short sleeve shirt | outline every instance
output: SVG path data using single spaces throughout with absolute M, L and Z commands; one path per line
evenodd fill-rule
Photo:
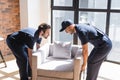
M 104 33 L 101 34 L 100 32 L 95 29 L 97 28 L 95 28 L 92 26 L 91 26 L 84 24 L 77 24 L 75 27 L 75 28 L 77 35 L 81 41 L 82 46 L 83 45 L 89 42 L 95 46 L 97 46 L 103 42 L 102 38 L 104 35 Z M 102 35 L 102 36 L 101 37 L 101 35 Z
M 39 33 L 37 33 L 37 30 L 33 28 L 27 28 L 22 30 L 21 31 L 20 29 L 19 34 L 22 39 L 20 40 L 23 40 L 19 42 L 21 42 L 25 44 L 25 45 L 31 49 L 33 49 L 34 43 L 36 42 L 40 44 L 42 39 L 43 38 L 39 38 Z

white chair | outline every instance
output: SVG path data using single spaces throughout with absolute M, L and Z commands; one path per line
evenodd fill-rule
M 71 57 L 70 59 L 56 58 L 53 57 L 53 48 L 54 44 L 45 44 L 45 45 L 41 47 L 39 51 L 35 52 L 32 57 L 32 80 L 80 80 L 80 73 L 82 61 L 81 53 L 82 51 L 81 47 L 77 45 L 72 45 L 71 53 Z

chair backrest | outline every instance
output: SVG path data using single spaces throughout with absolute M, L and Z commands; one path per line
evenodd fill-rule
M 80 47 L 82 46 L 76 45 L 72 45 L 72 47 L 71 54 L 72 52 L 71 56 L 72 58 L 76 56 L 75 55 L 79 52 L 77 51 L 81 51 L 82 48 Z
M 53 44 L 52 42 L 49 46 L 49 56 L 53 56 Z
M 77 45 L 72 45 L 71 54 L 71 58 L 75 57 L 76 53 L 77 55 L 78 50 L 82 49 L 81 48 L 81 46 Z M 49 45 L 49 56 L 53 56 L 53 48 L 54 44 L 53 43 Z

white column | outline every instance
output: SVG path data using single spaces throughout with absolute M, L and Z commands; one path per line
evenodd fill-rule
M 39 0 L 28 0 L 28 26 L 31 27 L 38 28 L 38 27 L 40 23 L 41 14 L 40 16 L 41 13 L 40 10 L 41 4 L 40 6 L 41 1 Z
M 21 29 L 28 26 L 28 0 L 19 0 L 20 8 L 20 25 Z
M 46 23 L 51 24 L 51 6 L 50 8 L 51 3 L 49 2 L 52 0 L 40 0 L 41 3 L 39 4 L 41 5 L 40 8 L 40 23 Z M 50 36 L 48 39 L 44 39 L 43 37 L 43 40 L 41 44 L 44 45 L 44 43 L 49 42 L 50 42 L 51 38 L 50 40 Z
M 40 17 L 40 22 L 45 22 L 49 24 L 51 23 L 51 6 L 50 8 L 51 3 L 49 2 L 52 0 L 40 0 L 41 3 L 39 4 L 41 5 L 40 8 L 40 14 L 41 12 Z

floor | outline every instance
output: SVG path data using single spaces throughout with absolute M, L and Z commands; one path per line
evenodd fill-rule
M 120 80 L 120 65 L 118 64 L 107 62 L 103 62 L 102 66 L 101 67 L 99 72 L 98 79 L 96 80 Z M 83 79 L 81 80 L 86 80 L 84 79 L 83 78 L 83 74 L 81 78 Z
M 19 78 L 18 67 L 17 67 L 15 59 L 13 55 L 7 55 L 9 56 L 5 56 L 6 64 L 7 62 L 7 68 L 6 66 L 5 68 L 3 63 L 0 63 L 0 80 L 19 80 Z M 120 65 L 108 62 L 104 62 L 101 67 L 98 78 L 97 80 L 120 80 Z
M 0 80 L 19 80 L 19 78 L 18 67 L 17 67 L 15 59 L 13 55 L 8 55 L 4 57 L 6 61 L 7 67 L 5 67 L 4 63 L 0 63 Z

